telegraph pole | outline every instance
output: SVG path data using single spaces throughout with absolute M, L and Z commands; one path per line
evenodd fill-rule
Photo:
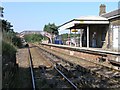
M 3 14 L 3 10 L 4 8 L 0 6 L 0 90 L 2 90 L 2 22 Z

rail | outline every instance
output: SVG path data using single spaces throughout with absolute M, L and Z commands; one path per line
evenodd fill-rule
M 56 66 L 54 67 L 57 71 L 58 72 L 71 84 L 76 90 L 79 90 L 75 84 L 71 81 L 59 70 L 58 70 Z
M 28 48 L 29 55 L 30 61 L 29 59 L 30 63 L 29 61 L 30 65 L 30 69 L 32 81 L 32 86 L 33 90 L 36 90 L 35 81 L 33 69 L 33 66 L 31 54 L 29 47 Z

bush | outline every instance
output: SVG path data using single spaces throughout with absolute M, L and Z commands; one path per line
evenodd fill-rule
M 16 48 L 12 45 L 3 41 L 2 42 L 2 53 L 3 63 L 11 62 L 15 62 L 16 56 Z
M 15 78 L 17 68 L 16 65 L 17 65 L 16 62 L 16 50 L 14 46 L 10 44 L 5 42 L 6 41 L 2 41 L 2 84 L 3 82 L 2 87 L 5 88 L 10 88 L 14 87 L 12 86 L 15 81 L 15 80 L 16 76 Z
M 29 34 L 31 35 L 26 35 L 24 36 L 26 41 L 29 42 L 42 42 L 40 41 L 44 38 L 43 37 L 42 35 L 34 34 Z
M 15 36 L 12 38 L 12 43 L 16 46 L 20 48 L 22 45 L 21 39 L 19 37 Z

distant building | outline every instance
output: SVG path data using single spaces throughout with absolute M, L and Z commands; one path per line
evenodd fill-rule
M 28 30 L 30 31 L 23 31 L 17 34 L 18 37 L 23 38 L 24 38 L 24 35 L 35 34 L 39 34 L 43 35 L 43 31 L 36 31 L 30 30 L 32 31 Z
M 32 34 L 40 34 L 44 31 L 34 31 L 30 30 L 32 31 L 23 31 L 19 33 L 23 35 Z
M 50 34 L 50 33 L 42 31 L 24 31 L 20 32 L 17 36 L 21 37 L 19 38 L 24 38 L 24 35 L 35 34 L 42 34 L 40 35 L 45 36 L 49 38 L 51 43 L 52 43 L 52 37 L 55 37 Z

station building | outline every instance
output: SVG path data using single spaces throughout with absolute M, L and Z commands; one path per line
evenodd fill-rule
M 84 16 L 77 18 L 71 20 L 61 25 L 60 24 L 59 30 L 69 30 L 70 34 L 69 32 L 70 35 L 72 30 L 76 30 L 80 32 L 79 47 L 96 48 L 98 48 L 106 50 L 116 51 L 120 51 L 120 9 L 115 10 L 108 13 L 106 13 L 106 7 L 103 3 L 102 5 L 101 3 L 100 8 L 99 16 Z M 71 46 L 71 43 L 70 44 Z

